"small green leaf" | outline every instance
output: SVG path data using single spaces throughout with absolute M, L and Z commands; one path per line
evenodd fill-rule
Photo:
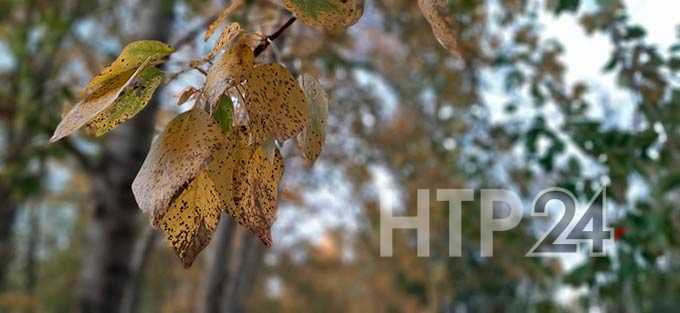
M 230 96 L 224 94 L 220 99 L 218 103 L 217 108 L 213 116 L 220 126 L 226 135 L 231 131 L 233 118 L 233 103 Z

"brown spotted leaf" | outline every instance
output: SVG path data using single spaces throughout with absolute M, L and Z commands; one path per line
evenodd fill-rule
M 273 153 L 266 153 L 265 149 L 259 148 L 255 154 L 253 164 L 257 176 L 255 180 L 254 188 L 255 196 L 255 203 L 259 217 L 260 223 L 256 233 L 259 237 L 267 246 L 271 246 L 272 242 L 271 235 L 271 228 L 276 218 L 278 202 L 278 188 L 284 172 L 284 165 L 282 156 L 279 150 L 274 148 Z
M 147 67 L 132 80 L 123 90 L 114 103 L 97 115 L 86 125 L 89 133 L 94 136 L 101 136 L 137 114 L 148 104 L 158 86 L 162 83 L 163 73 L 155 67 Z
M 189 184 L 208 164 L 212 159 L 213 153 L 225 144 L 225 138 L 220 128 L 210 115 L 201 109 L 196 108 L 179 115 L 170 122 L 162 133 L 155 139 L 143 164 L 132 185 L 133 193 L 140 208 L 151 217 L 153 225 L 157 226 L 167 211 L 173 199 L 183 192 Z
M 309 108 L 309 118 L 303 130 L 297 137 L 298 146 L 309 165 L 313 164 L 320 154 L 325 142 L 326 126 L 328 115 L 328 97 L 318 81 L 310 75 L 304 74 L 299 79 L 300 85 L 304 92 Z
M 422 13 L 431 26 L 433 34 L 440 44 L 451 53 L 457 55 L 459 54 L 457 43 L 457 37 L 456 32 L 457 30 L 451 22 L 452 17 L 445 14 L 448 10 L 447 5 L 447 1 L 443 0 L 418 0 L 418 5 Z
M 248 137 L 244 127 L 234 129 L 233 135 L 234 141 L 234 149 L 232 155 L 234 159 L 233 182 L 233 203 L 227 207 L 227 212 L 233 217 L 235 221 L 243 225 L 252 230 L 255 224 L 253 181 L 253 176 L 249 174 L 251 167 L 250 165 L 252 157 L 256 149 L 248 144 Z
M 244 86 L 245 92 L 245 106 L 248 116 L 248 127 L 252 135 L 252 139 L 255 144 L 263 143 L 266 138 L 271 137 L 280 140 L 284 140 L 294 137 L 303 129 L 309 113 L 304 94 L 294 77 L 286 68 L 279 64 L 262 64 L 254 67 L 247 79 Z
M 204 170 L 195 178 L 189 184 L 170 205 L 165 214 L 159 217 L 158 223 L 160 228 L 166 235 L 168 240 L 181 260 L 185 268 L 190 267 L 196 257 L 208 244 L 219 222 L 223 205 L 217 193 L 215 184 Z
M 205 85 L 203 91 L 203 98 L 212 106 L 215 104 L 229 87 L 239 83 L 252 71 L 254 60 L 254 56 L 251 48 L 243 41 L 239 41 L 235 46 L 221 56 L 210 68 L 208 72 Z
M 120 75 L 108 80 L 104 83 L 96 90 L 87 96 L 72 108 L 66 116 L 61 120 L 49 142 L 55 142 L 71 134 L 89 122 L 110 107 L 126 87 L 133 82 L 135 78 L 142 70 L 148 62 L 148 61 L 135 69 L 131 70 L 129 74 Z
M 166 234 L 169 240 L 185 267 L 190 267 L 195 258 L 208 244 L 216 228 L 222 211 L 233 205 L 233 197 L 232 192 L 234 164 L 234 151 L 235 145 L 230 135 L 221 146 L 214 152 L 208 164 L 178 197 L 172 201 L 170 208 L 160 221 L 160 227 Z
M 246 227 L 255 234 L 268 246 L 272 245 L 271 228 L 276 217 L 278 194 L 278 187 L 284 170 L 283 159 L 278 149 L 269 150 L 261 147 L 254 149 L 249 147 L 244 140 L 241 144 L 247 148 L 240 151 L 234 171 L 234 198 L 233 206 L 229 207 L 227 211 L 237 222 Z
M 323 29 L 332 32 L 341 32 L 358 21 L 363 13 L 364 0 L 283 0 L 285 7 L 292 12 L 304 23 L 313 27 Z
M 208 176 L 214 185 L 218 196 L 222 204 L 220 207 L 223 210 L 229 210 L 229 207 L 233 207 L 234 177 L 234 173 L 239 153 L 237 149 L 241 148 L 237 144 L 235 134 L 232 132 L 226 137 L 225 144 L 221 146 L 218 150 L 214 152 L 211 160 L 205 170 Z

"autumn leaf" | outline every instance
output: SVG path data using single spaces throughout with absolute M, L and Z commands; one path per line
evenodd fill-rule
M 164 215 L 170 203 L 209 162 L 213 152 L 218 150 L 220 146 L 225 144 L 225 138 L 220 128 L 208 113 L 197 107 L 175 117 L 152 144 L 148 154 L 139 172 L 132 185 L 134 195 L 142 211 L 152 216 L 152 225 L 158 225 L 159 217 Z
M 127 86 L 132 83 L 136 76 L 140 73 L 144 66 L 141 66 L 128 75 L 119 75 L 114 78 L 109 80 L 97 90 L 86 97 L 72 108 L 64 117 L 55 130 L 55 131 L 49 142 L 55 142 L 71 134 L 95 118 L 99 114 L 103 112 L 111 106 Z
M 363 0 L 283 0 L 284 6 L 291 11 L 304 23 L 313 27 L 323 29 L 332 32 L 341 32 L 350 26 L 356 23 L 363 14 Z
M 133 78 L 129 85 L 125 87 L 113 104 L 97 115 L 86 126 L 89 133 L 94 136 L 101 136 L 135 115 L 143 109 L 149 102 L 158 86 L 160 85 L 163 79 L 163 73 L 155 67 L 146 67 L 143 71 Z
M 161 229 L 166 235 L 185 266 L 190 266 L 194 258 L 208 243 L 219 219 L 220 213 L 228 204 L 222 193 L 230 193 L 231 175 L 232 167 L 228 161 L 230 157 L 228 150 L 232 145 L 219 126 L 208 113 L 197 107 L 187 112 L 181 114 L 171 121 L 166 128 L 153 143 L 140 171 L 132 184 L 133 193 L 142 211 L 151 216 L 152 225 Z
M 286 140 L 298 134 L 303 129 L 309 113 L 304 94 L 294 77 L 286 68 L 279 64 L 262 64 L 254 67 L 247 77 L 247 81 L 244 85 L 245 93 L 245 106 L 248 116 L 248 125 L 253 137 L 253 143 L 260 144 L 270 136 L 278 140 Z
M 222 204 L 212 181 L 206 173 L 201 173 L 193 180 L 189 184 L 172 203 L 171 207 L 167 209 L 166 213 L 159 217 L 158 224 L 186 268 L 190 267 L 198 254 L 208 245 L 220 219 Z
M 455 55 L 459 55 L 457 43 L 457 37 L 456 33 L 457 29 L 452 25 L 450 16 L 446 16 L 443 12 L 447 12 L 447 2 L 444 0 L 418 0 L 418 5 L 425 18 L 431 26 L 433 34 L 441 45 L 451 53 Z
M 309 110 L 309 117 L 302 132 L 297 137 L 298 146 L 309 165 L 313 164 L 320 154 L 325 141 L 325 131 L 328 115 L 328 97 L 318 81 L 310 75 L 304 74 L 299 78 L 299 82 L 305 95 Z
M 209 58 L 219 53 L 223 49 L 231 47 L 242 32 L 240 24 L 236 22 L 234 22 L 224 29 L 215 45 L 213 47 L 208 57 Z
M 248 145 L 245 136 L 241 135 L 240 146 L 235 160 L 233 188 L 233 205 L 228 207 L 228 212 L 237 222 L 246 227 L 260 238 L 265 245 L 272 246 L 271 229 L 276 216 L 278 195 L 278 187 L 284 170 L 283 159 L 277 148 L 267 149 L 260 147 L 254 149 Z
M 237 44 L 219 58 L 210 68 L 207 74 L 206 81 L 203 91 L 203 97 L 211 106 L 215 104 L 229 87 L 240 83 L 251 72 L 254 65 L 254 56 L 252 50 L 245 41 L 240 40 Z
M 142 40 L 129 43 L 121 52 L 114 62 L 103 70 L 90 81 L 86 87 L 83 93 L 86 96 L 108 85 L 108 81 L 114 79 L 121 75 L 130 74 L 140 67 L 143 63 L 148 62 L 147 66 L 155 65 L 161 62 L 163 58 L 174 52 L 173 48 L 163 42 L 152 40 Z
M 136 114 L 145 106 L 162 79 L 159 70 L 145 70 L 162 61 L 162 59 L 173 51 L 171 47 L 159 41 L 135 41 L 125 47 L 117 59 L 89 82 L 83 93 L 84 98 L 70 110 L 58 125 L 50 141 L 54 142 L 71 134 L 86 124 L 91 123 L 90 131 L 97 135 L 101 135 Z M 117 101 L 122 92 L 124 99 Z

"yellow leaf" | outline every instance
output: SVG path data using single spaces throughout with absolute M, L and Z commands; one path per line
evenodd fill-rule
M 94 117 L 87 125 L 88 132 L 95 136 L 101 136 L 135 115 L 143 109 L 149 102 L 158 86 L 162 83 L 163 73 L 155 67 L 147 67 L 133 79 L 131 83 L 124 88 L 122 92 L 112 105 Z
M 118 76 L 135 70 L 145 62 L 148 62 L 148 65 L 156 65 L 165 57 L 174 52 L 173 48 L 163 42 L 152 40 L 142 40 L 130 43 L 123 49 L 117 59 L 91 80 L 86 87 L 83 93 L 86 96 L 105 86 L 109 80 L 114 79 Z
M 166 235 L 186 269 L 191 266 L 195 258 L 208 244 L 216 228 L 220 218 L 222 205 L 214 184 L 205 171 L 193 179 L 190 183 L 172 203 L 169 209 L 159 220 L 160 228 Z
M 210 68 L 207 75 L 203 92 L 204 98 L 212 106 L 215 104 L 229 87 L 240 83 L 252 70 L 254 63 L 254 57 L 253 52 L 246 42 L 239 40 L 239 42 L 227 52 L 220 57 Z
M 260 238 L 265 245 L 272 246 L 271 229 L 276 216 L 278 195 L 278 187 L 284 171 L 283 159 L 278 149 L 274 148 L 269 154 L 261 147 L 254 149 L 249 147 L 243 140 L 241 144 L 244 149 L 240 150 L 234 169 L 234 201 L 233 206 L 228 207 L 228 212 L 237 222 L 246 227 Z
M 337 33 L 343 31 L 350 26 L 354 24 L 359 20 L 363 13 L 364 0 L 284 0 L 283 2 L 286 8 L 291 11 L 304 23 L 313 27 L 318 28 Z
M 455 55 L 459 55 L 456 32 L 457 30 L 451 22 L 452 17 L 448 17 L 443 12 L 447 12 L 447 2 L 443 0 L 418 0 L 418 5 L 424 16 L 431 26 L 433 34 L 440 44 L 451 53 Z
M 271 136 L 279 140 L 285 140 L 298 134 L 303 129 L 309 113 L 304 94 L 294 77 L 286 68 L 279 64 L 263 64 L 255 66 L 248 76 L 245 85 L 245 106 L 248 116 L 248 126 L 253 137 L 252 139 L 255 144 L 263 143 L 265 139 Z
M 309 165 L 313 164 L 320 154 L 324 144 L 325 140 L 326 125 L 328 116 L 328 97 L 318 81 L 310 75 L 304 74 L 299 79 L 300 85 L 304 92 L 309 108 L 309 118 L 303 130 L 297 137 L 298 146 Z
M 233 205 L 233 183 L 235 179 L 234 174 L 235 168 L 241 147 L 239 147 L 236 141 L 235 133 L 231 132 L 226 138 L 226 144 L 222 145 L 218 150 L 214 152 L 211 160 L 206 168 L 206 173 L 216 188 L 217 194 L 222 204 L 221 208 L 228 211 Z
M 162 134 L 154 141 L 147 157 L 132 185 L 133 193 L 141 209 L 151 215 L 152 225 L 159 228 L 167 235 L 168 239 L 185 266 L 189 268 L 197 255 L 207 246 L 218 223 L 222 211 L 232 204 L 232 190 L 234 163 L 233 150 L 234 144 L 230 137 L 226 137 L 210 115 L 201 109 L 196 108 L 179 115 L 171 121 Z
M 69 135 L 89 122 L 99 114 L 108 108 L 118 98 L 121 93 L 128 85 L 132 83 L 135 78 L 147 64 L 148 60 L 128 75 L 120 75 L 108 80 L 95 91 L 78 103 L 74 107 L 62 120 L 57 127 L 49 142 L 55 142 Z
M 155 139 L 143 164 L 132 185 L 133 193 L 140 208 L 152 217 L 152 224 L 156 226 L 165 214 L 170 204 L 207 165 L 211 161 L 214 152 L 227 144 L 226 139 L 220 128 L 210 115 L 201 109 L 196 108 L 179 115 L 171 121 L 163 132 Z

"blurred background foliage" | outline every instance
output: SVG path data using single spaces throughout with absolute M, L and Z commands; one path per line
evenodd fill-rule
M 450 17 L 458 32 L 458 56 L 440 47 L 414 0 L 367 0 L 363 18 L 344 35 L 329 36 L 296 23 L 258 61 L 278 60 L 296 73 L 308 73 L 318 78 L 331 96 L 328 142 L 318 163 L 307 169 L 293 145 L 285 147 L 287 168 L 272 249 L 266 250 L 254 238 L 225 218 L 215 239 L 193 268 L 185 270 L 138 209 L 129 189 L 154 133 L 179 111 L 191 105 L 175 106 L 177 94 L 186 86 L 200 87 L 203 78 L 197 71 L 186 71 L 156 94 L 153 103 L 132 121 L 99 140 L 81 136 L 53 145 L 45 144 L 61 115 L 73 104 L 86 81 L 114 58 L 127 41 L 156 38 L 177 45 L 178 51 L 163 70 L 174 74 L 210 50 L 201 35 L 208 22 L 230 1 L 206 0 L 93 1 L 75 0 L 1 0 L 0 6 L 0 312 L 675 312 L 680 304 L 680 245 L 678 241 L 680 186 L 680 41 L 653 42 L 648 35 L 669 30 L 633 22 L 632 1 L 606 0 L 449 0 Z M 526 204 L 545 187 L 559 186 L 570 190 L 586 203 L 603 185 L 607 185 L 609 221 L 618 238 L 606 257 L 532 258 L 523 257 L 550 221 L 525 218 L 519 228 L 495 236 L 494 258 L 479 258 L 479 203 L 463 204 L 463 257 L 448 258 L 448 211 L 444 202 L 433 202 L 430 258 L 416 258 L 414 231 L 395 232 L 395 257 L 378 257 L 380 198 L 409 216 L 415 214 L 417 188 L 509 188 L 521 193 Z M 276 1 L 246 1 L 248 5 L 231 17 L 250 30 L 269 34 L 290 16 Z M 593 50 L 602 46 L 573 46 L 577 35 L 606 42 L 607 52 Z M 673 10 L 670 1 L 641 1 L 655 11 Z M 556 35 L 545 30 L 567 19 L 575 23 Z M 597 73 L 597 79 L 579 76 L 583 70 Z M 582 58 L 565 60 L 573 50 Z

